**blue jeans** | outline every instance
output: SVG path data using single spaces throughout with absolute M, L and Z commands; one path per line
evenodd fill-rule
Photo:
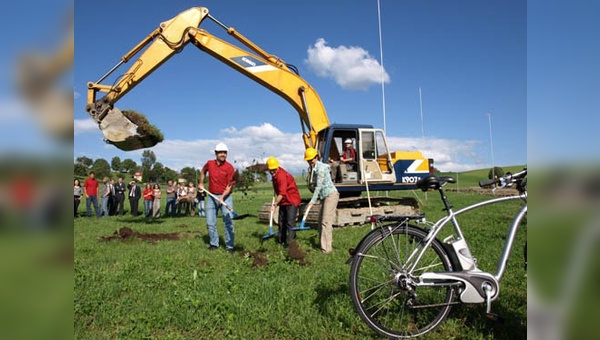
M 169 216 L 169 212 L 171 212 L 170 216 L 173 217 L 175 217 L 176 211 L 175 212 L 176 206 L 176 197 L 166 198 L 165 217 Z
M 102 197 L 102 214 L 105 216 L 109 216 L 108 204 L 110 197 L 111 196 L 105 196 L 107 197 Z
M 153 205 L 153 201 L 151 200 L 144 200 L 144 214 L 147 218 L 151 217 Z
M 101 212 L 99 209 L 98 203 L 97 196 L 88 196 L 86 200 L 86 204 L 87 214 L 88 217 L 92 217 L 91 205 L 93 205 L 95 213 L 98 218 L 101 216 Z
M 202 217 L 206 216 L 205 215 L 205 204 L 204 200 L 199 200 L 199 202 L 197 204 L 198 215 Z
M 217 229 L 217 209 L 221 209 L 223 219 L 225 235 L 225 240 L 226 248 L 233 250 L 234 248 L 234 231 L 233 214 L 223 205 L 217 205 L 218 201 L 211 197 L 206 197 L 206 220 L 210 242 L 210 245 L 217 247 L 219 246 L 219 235 Z M 232 196 L 230 195 L 223 201 L 233 209 L 233 203 Z

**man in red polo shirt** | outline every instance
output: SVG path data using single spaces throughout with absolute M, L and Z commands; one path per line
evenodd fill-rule
M 205 208 L 206 220 L 210 242 L 209 250 L 216 250 L 219 246 L 219 236 L 217 228 L 217 209 L 221 209 L 223 219 L 225 235 L 225 243 L 227 251 L 234 252 L 234 231 L 233 216 L 232 212 L 227 209 L 226 205 L 233 209 L 232 188 L 235 183 L 234 178 L 235 171 L 232 165 L 226 161 L 228 152 L 227 146 L 223 143 L 218 143 L 214 150 L 216 156 L 216 160 L 209 160 L 203 167 L 200 176 L 199 189 L 204 191 L 204 180 L 208 172 L 208 191 L 219 199 L 216 199 L 208 194 Z
M 279 225 L 278 242 L 286 247 L 295 237 L 295 233 L 293 230 L 295 224 L 298 207 L 301 202 L 300 196 L 294 177 L 281 167 L 277 159 L 273 157 L 267 158 L 267 167 L 272 176 L 272 181 L 274 192 L 277 195 L 271 208 L 272 212 L 279 205 L 278 227 Z
M 99 186 L 98 182 L 95 178 L 94 172 L 90 172 L 88 178 L 84 182 L 84 193 L 86 198 L 86 202 L 87 216 L 92 217 L 91 209 L 91 205 L 93 205 L 95 213 L 97 218 L 100 218 L 101 212 L 99 209 L 97 196 L 98 194 L 98 186 Z

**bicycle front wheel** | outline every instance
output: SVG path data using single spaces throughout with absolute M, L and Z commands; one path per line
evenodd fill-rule
M 368 234 L 356 253 L 350 272 L 350 292 L 355 307 L 361 319 L 372 329 L 382 335 L 394 338 L 410 338 L 424 334 L 434 329 L 447 317 L 454 294 L 453 288 L 446 286 L 415 286 L 419 276 L 425 272 L 440 272 L 453 270 L 449 257 L 437 238 L 426 251 L 413 271 L 409 272 L 409 265 L 405 262 L 415 249 L 422 249 L 427 232 L 415 226 L 407 225 L 396 226 L 392 225 L 379 228 Z

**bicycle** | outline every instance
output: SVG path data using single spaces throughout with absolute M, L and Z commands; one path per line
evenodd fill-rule
M 491 302 L 498 297 L 501 279 L 505 271 L 518 228 L 527 216 L 527 193 L 526 182 L 527 168 L 515 174 L 508 174 L 500 178 L 479 182 L 481 188 L 493 185 L 501 188 L 515 185 L 518 191 L 516 195 L 491 198 L 454 211 L 443 190 L 445 183 L 456 183 L 453 177 L 427 176 L 416 183 L 421 191 L 436 190 L 440 193 L 446 215 L 434 223 L 426 222 L 424 215 L 406 216 L 372 216 L 370 220 L 378 226 L 364 236 L 355 248 L 350 250 L 350 257 L 346 263 L 351 264 L 349 284 L 353 304 L 360 317 L 371 329 L 384 336 L 394 338 L 408 338 L 420 336 L 433 330 L 441 324 L 449 314 L 452 305 L 463 303 L 487 303 L 486 317 L 495 320 L 500 318 L 491 312 Z M 523 204 L 513 217 L 499 261 L 496 273 L 492 274 L 479 269 L 457 220 L 457 216 L 474 209 L 511 200 L 523 200 Z M 454 233 L 441 241 L 436 237 L 447 224 L 453 224 Z M 412 224 L 421 221 L 428 229 Z

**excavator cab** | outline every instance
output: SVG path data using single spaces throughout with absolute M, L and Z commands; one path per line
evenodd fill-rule
M 337 187 L 343 191 L 373 183 L 386 184 L 394 184 L 397 179 L 383 131 L 367 125 L 356 125 L 334 124 L 319 135 L 319 150 L 323 160 L 327 162 L 332 169 L 332 179 Z M 350 144 L 354 150 L 353 155 L 353 160 L 345 163 L 340 161 L 347 141 L 351 142 Z

